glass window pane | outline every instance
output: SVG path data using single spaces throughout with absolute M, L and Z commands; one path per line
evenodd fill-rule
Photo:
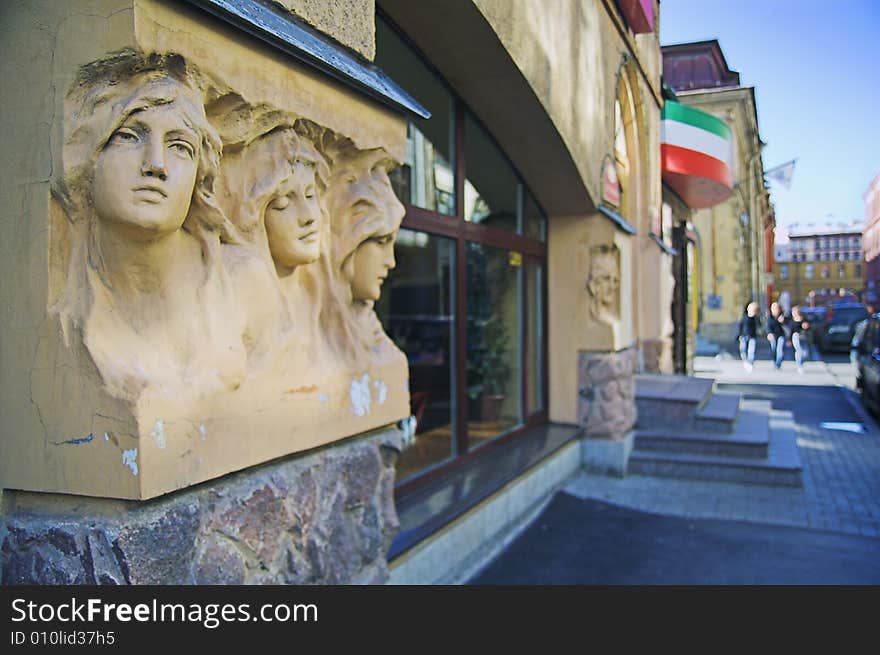
M 527 416 L 543 409 L 543 368 L 544 364 L 543 341 L 543 308 L 542 304 L 543 288 L 543 266 L 529 263 L 525 268 L 526 278 L 525 282 L 528 313 L 526 320 L 527 342 L 527 359 L 526 363 L 527 379 Z
M 466 177 L 464 195 L 464 220 L 512 231 L 517 231 L 517 195 L 518 179 L 515 172 L 489 135 L 476 122 L 469 113 L 466 113 L 465 126 L 465 143 Z
M 523 232 L 525 236 L 537 240 L 544 241 L 546 232 L 546 221 L 543 213 L 530 193 L 524 189 L 523 192 L 524 197 L 523 210 Z
M 410 378 L 411 410 L 417 421 L 415 444 L 406 450 L 397 462 L 398 481 L 446 460 L 455 454 L 454 448 L 453 363 L 454 305 L 453 301 L 455 248 L 453 240 L 401 228 L 395 244 L 396 268 L 391 271 L 383 287 L 382 295 L 376 305 L 376 311 L 387 333 L 408 357 Z
M 520 265 L 515 265 L 519 260 L 510 258 L 508 251 L 470 242 L 467 245 L 467 379 L 469 401 L 468 416 L 468 438 L 471 449 L 507 431 L 521 422 L 520 321 Z
M 393 188 L 402 201 L 430 210 L 450 215 L 455 214 L 453 161 L 454 143 L 454 104 L 452 96 L 445 86 L 383 20 L 376 19 L 376 52 L 375 63 L 398 84 L 431 112 L 430 119 L 416 119 L 408 125 L 406 162 L 390 174 Z

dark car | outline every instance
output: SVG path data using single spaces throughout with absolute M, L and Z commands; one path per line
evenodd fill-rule
M 856 386 L 860 391 L 863 404 L 875 413 L 880 412 L 880 343 L 878 343 L 878 333 L 880 333 L 880 320 L 876 314 L 869 318 L 856 348 L 857 366 Z
M 800 307 L 801 313 L 805 320 L 814 326 L 818 326 L 824 323 L 826 317 L 828 312 L 828 307 Z
M 836 303 L 829 308 L 825 318 L 821 325 L 821 329 L 816 332 L 817 343 L 822 351 L 849 350 L 856 324 L 869 316 L 868 308 L 862 303 Z

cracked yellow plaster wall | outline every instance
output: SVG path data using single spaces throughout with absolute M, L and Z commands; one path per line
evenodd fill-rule
M 595 214 L 588 216 L 554 217 L 548 224 L 548 285 L 551 295 L 549 306 L 549 416 L 551 421 L 577 423 L 578 389 L 577 372 L 578 352 L 598 353 L 620 351 L 633 345 L 632 303 L 627 301 L 628 290 L 632 289 L 633 277 L 631 267 L 633 238 L 616 228 L 604 215 Z M 593 257 L 599 247 L 616 251 L 615 257 L 619 262 L 618 315 L 611 319 L 596 316 L 591 310 L 591 293 L 588 287 Z

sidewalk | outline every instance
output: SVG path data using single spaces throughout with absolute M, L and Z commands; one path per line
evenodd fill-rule
M 695 361 L 695 375 L 714 377 L 720 389 L 739 391 L 751 397 L 772 400 L 774 408 L 793 411 L 798 431 L 798 445 L 804 469 L 804 488 L 784 488 L 702 481 L 665 479 L 635 476 L 619 479 L 584 474 L 567 486 L 565 490 L 579 497 L 600 499 L 636 509 L 678 516 L 740 520 L 802 527 L 875 537 L 880 537 L 880 430 L 873 419 L 859 406 L 852 390 L 837 386 L 835 377 L 825 362 L 808 362 L 802 375 L 797 374 L 793 362 L 784 362 L 782 371 L 776 371 L 770 361 L 756 361 L 753 372 L 747 373 L 740 362 L 706 357 Z M 865 426 L 865 434 L 821 428 L 824 421 L 860 423 Z M 804 385 L 794 390 L 790 385 Z
M 853 582 L 853 577 L 841 573 L 848 565 L 859 566 L 864 575 L 855 581 L 880 582 L 880 428 L 861 407 L 850 384 L 853 377 L 851 366 L 843 355 L 831 363 L 810 360 L 801 375 L 789 359 L 778 372 L 768 359 L 759 359 L 750 374 L 736 358 L 697 357 L 695 375 L 715 378 L 719 388 L 741 392 L 745 397 L 770 399 L 775 409 L 792 410 L 797 427 L 797 440 L 804 471 L 804 488 L 792 488 L 694 480 L 679 480 L 631 475 L 621 479 L 583 473 L 568 484 L 521 534 L 523 547 L 541 550 L 540 530 L 568 533 L 570 539 L 585 539 L 583 556 L 567 562 L 569 577 L 553 578 L 574 584 L 599 583 L 582 581 L 587 560 L 604 549 L 614 549 L 624 560 L 608 559 L 608 566 L 640 567 L 627 557 L 626 537 L 654 544 L 658 551 L 649 560 L 671 577 L 654 578 L 662 583 L 700 584 L 689 577 L 676 578 L 668 563 L 684 557 L 700 558 L 706 546 L 717 549 L 719 557 L 730 557 L 728 548 L 739 543 L 741 576 L 726 577 L 718 572 L 732 562 L 702 563 L 717 575 L 708 579 L 709 584 L 757 583 L 840 584 Z M 805 577 L 789 576 L 780 581 L 768 559 L 763 580 L 747 577 L 762 555 L 769 557 L 774 552 L 781 570 L 801 556 Z M 504 570 L 504 558 L 514 558 L 519 544 L 515 542 L 473 581 L 477 583 L 508 584 L 487 574 Z M 560 527 L 562 505 L 572 520 L 588 521 L 587 517 L 606 516 L 589 532 L 578 531 L 574 526 Z M 622 569 L 610 578 L 603 572 L 599 579 L 620 584 L 654 584 L 649 574 L 641 582 Z M 825 421 L 863 425 L 861 433 L 821 426 Z M 834 552 L 845 544 L 856 559 L 847 563 Z M 788 544 L 788 556 L 765 546 L 775 541 Z M 688 543 L 698 550 L 685 554 Z M 558 543 L 554 547 L 561 553 L 567 550 Z

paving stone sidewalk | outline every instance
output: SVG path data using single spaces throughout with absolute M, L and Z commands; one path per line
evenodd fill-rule
M 793 362 L 785 362 L 781 371 L 775 370 L 770 361 L 758 360 L 751 372 L 746 372 L 739 361 L 722 357 L 697 357 L 694 374 L 714 378 L 720 390 L 739 391 L 747 397 L 769 399 L 775 409 L 792 410 L 797 427 L 797 439 L 803 467 L 804 488 L 791 488 L 708 481 L 666 479 L 632 475 L 622 479 L 588 474 L 581 475 L 566 486 L 565 491 L 580 498 L 601 500 L 629 508 L 671 516 L 731 520 L 809 528 L 816 530 L 880 538 L 880 432 L 875 421 L 860 406 L 851 385 L 854 378 L 847 361 L 809 361 L 803 374 L 797 373 Z M 821 422 L 854 422 L 864 426 L 864 434 L 822 427 Z

